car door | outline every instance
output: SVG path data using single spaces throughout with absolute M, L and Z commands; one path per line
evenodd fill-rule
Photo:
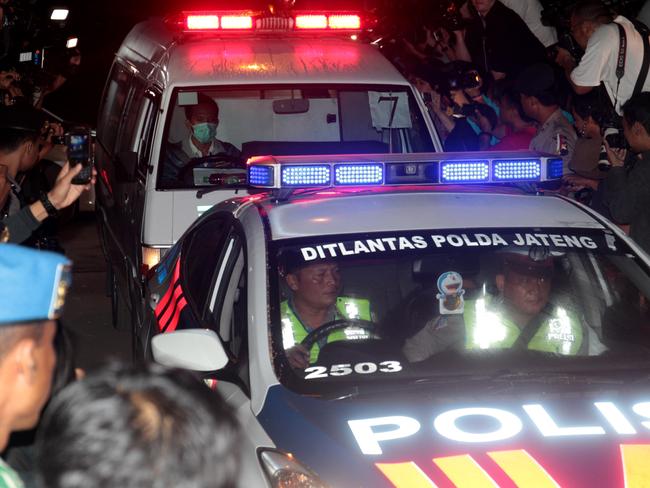
M 96 187 L 99 221 L 103 248 L 110 267 L 121 274 L 122 270 L 121 264 L 125 251 L 121 242 L 122 225 L 119 199 L 115 192 L 118 179 L 118 170 L 116 166 L 114 157 L 119 132 L 124 116 L 129 94 L 133 73 L 120 63 L 116 61 L 111 69 L 100 110 L 97 133 L 95 162 L 98 173 L 98 181 Z
M 144 81 L 138 80 L 136 86 L 130 108 L 136 116 L 125 125 L 125 131 L 121 141 L 122 154 L 131 159 L 133 164 L 137 163 L 135 170 L 134 178 L 124 182 L 121 186 L 124 193 L 125 204 L 123 210 L 126 223 L 124 238 L 126 247 L 135 251 L 130 256 L 129 264 L 131 283 L 128 289 L 133 320 L 139 324 L 143 321 L 142 276 L 149 268 L 151 263 L 147 262 L 147 258 L 149 249 L 143 246 L 142 239 L 142 229 L 145 206 L 147 177 L 150 177 L 150 158 L 153 136 L 158 116 L 160 93 L 154 89 L 145 87 Z M 140 98 L 139 93 L 144 93 Z
M 191 228 L 161 262 L 157 267 L 155 274 L 149 281 L 146 293 L 148 306 L 152 312 L 146 324 L 136 333 L 141 345 L 147 347 L 151 336 L 157 333 L 171 332 L 178 329 L 197 328 L 205 328 L 209 326 L 206 322 L 206 312 L 213 287 L 218 275 L 224 254 L 229 254 L 227 247 L 233 219 L 231 214 L 221 212 L 204 217 Z

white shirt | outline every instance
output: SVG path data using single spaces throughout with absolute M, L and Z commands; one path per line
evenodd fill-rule
M 579 64 L 570 75 L 574 84 L 585 87 L 597 87 L 602 80 L 613 103 L 616 99 L 616 112 L 621 114 L 621 107 L 632 95 L 641 67 L 643 59 L 643 41 L 641 36 L 630 21 L 624 17 L 618 16 L 613 23 L 600 26 L 593 34 L 589 40 L 585 54 Z M 620 82 L 617 95 L 617 85 L 616 70 L 620 41 L 619 28 L 614 24 L 619 24 L 624 27 L 628 43 L 626 53 L 625 72 Z M 650 91 L 650 76 L 645 81 L 642 91 Z
M 543 9 L 539 0 L 500 0 L 502 4 L 516 12 L 527 25 L 530 30 L 539 40 L 545 48 L 558 42 L 556 30 L 552 27 L 546 26 L 541 23 L 541 13 Z
M 193 142 L 191 137 L 190 137 L 182 141 L 182 146 L 183 152 L 191 158 L 199 158 L 203 157 L 202 152 L 196 146 Z M 215 155 L 220 153 L 225 152 L 224 146 L 216 138 L 212 142 L 207 155 Z

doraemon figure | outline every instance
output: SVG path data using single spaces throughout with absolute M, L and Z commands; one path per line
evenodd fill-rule
M 446 315 L 455 314 L 462 314 L 464 311 L 464 300 L 463 296 L 466 291 L 462 289 L 463 283 L 462 277 L 459 273 L 452 271 L 441 274 L 437 281 L 437 286 L 440 293 L 435 296 L 439 301 L 440 314 Z

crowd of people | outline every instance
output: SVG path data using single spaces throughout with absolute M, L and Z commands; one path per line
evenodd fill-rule
M 47 97 L 63 85 L 80 64 L 80 52 L 68 49 L 45 84 L 33 71 L 15 66 L 0 67 L 0 257 L 0 291 L 4 304 L 0 312 L 0 452 L 11 446 L 0 463 L 0 487 L 47 486 L 67 488 L 89 486 L 234 486 L 238 467 L 239 435 L 234 415 L 219 396 L 188 375 L 154 366 L 130 367 L 114 365 L 87 376 L 74 368 L 66 331 L 59 321 L 69 282 L 69 262 L 53 238 L 52 218 L 71 206 L 91 184 L 74 184 L 82 165 L 72 166 L 59 154 L 64 127 L 40 109 L 47 105 Z M 599 0 L 576 1 L 569 13 L 566 35 L 542 23 L 540 0 L 468 0 L 447 18 L 445 26 L 424 23 L 416 36 L 404 37 L 392 60 L 421 92 L 447 151 L 531 150 L 560 155 L 564 160 L 563 185 L 556 190 L 579 199 L 623 227 L 645 252 L 650 250 L 650 121 L 650 33 L 642 22 L 615 13 Z M 309 352 L 303 350 L 291 358 L 295 367 L 309 364 Z M 288 272 L 288 286 L 299 289 L 299 274 Z M 26 436 L 9 438 L 12 432 L 32 429 Z M 40 412 L 48 401 L 50 405 L 41 420 Z
M 61 316 L 70 282 L 71 264 L 57 238 L 58 227 L 74 214 L 75 201 L 96 182 L 96 171 L 87 184 L 76 181 L 84 165 L 67 162 L 65 132 L 83 129 L 56 116 L 57 94 L 76 75 L 82 59 L 77 48 L 49 52 L 47 58 L 20 62 L 9 47 L 22 45 L 19 39 L 7 39 L 12 32 L 6 21 L 12 5 L 0 0 L 0 267 L 2 304 L 0 315 L 0 488 L 119 486 L 235 487 L 239 465 L 239 426 L 231 409 L 219 396 L 191 374 L 152 365 L 129 366 L 116 363 L 88 374 L 75 367 L 72 341 Z M 40 416 L 47 404 L 47 415 Z
M 620 15 L 605 2 L 598 0 L 568 2 L 562 16 L 563 24 L 554 27 L 543 24 L 543 6 L 539 0 L 470 0 L 465 3 L 450 2 L 445 16 L 432 16 L 417 33 L 395 40 L 389 52 L 395 64 L 421 92 L 447 151 L 531 150 L 560 155 L 564 160 L 562 192 L 574 196 L 622 226 L 645 251 L 650 251 L 650 221 L 646 218 L 645 205 L 650 199 L 646 176 L 647 140 L 650 129 L 650 94 L 648 29 L 640 19 Z M 650 8 L 647 4 L 637 14 L 642 19 Z

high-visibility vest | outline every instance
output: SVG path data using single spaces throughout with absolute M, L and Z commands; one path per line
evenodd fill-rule
M 520 328 L 497 311 L 491 310 L 486 306 L 486 299 L 466 300 L 464 313 L 465 333 L 465 349 L 504 349 L 512 347 L 516 342 L 521 332 Z M 583 343 L 583 329 L 579 320 L 563 307 L 555 307 L 551 315 L 544 319 L 536 332 L 527 344 L 527 349 L 568 355 L 574 355 L 578 353 Z
M 307 336 L 309 332 L 301 322 L 289 305 L 287 300 L 281 303 L 281 313 L 283 340 L 284 349 L 286 350 L 301 342 Z M 336 303 L 336 319 L 358 319 L 371 321 L 370 304 L 369 300 L 348 297 L 338 297 Z M 327 336 L 327 343 L 344 340 L 353 340 L 369 338 L 370 334 L 364 329 L 353 327 L 348 327 L 350 328 L 335 330 Z M 320 346 L 316 342 L 312 347 L 310 353 L 310 364 L 317 361 L 320 350 Z

